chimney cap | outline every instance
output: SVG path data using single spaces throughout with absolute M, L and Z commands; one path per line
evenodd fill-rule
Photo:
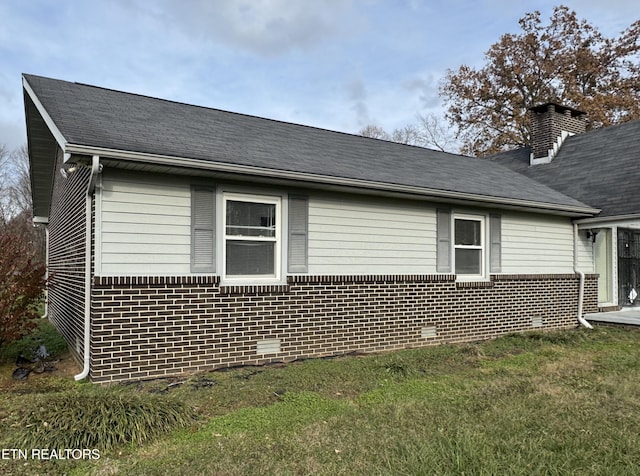
M 581 117 L 586 115 L 586 113 L 570 107 L 562 105 L 556 102 L 550 102 L 528 108 L 531 112 L 542 113 L 549 111 L 549 106 L 554 106 L 556 112 L 560 114 L 567 114 L 568 111 L 571 117 Z

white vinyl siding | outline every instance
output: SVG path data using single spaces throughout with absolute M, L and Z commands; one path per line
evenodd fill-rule
M 592 239 L 587 237 L 587 230 L 580 230 L 578 236 L 578 269 L 586 273 L 591 273 L 595 272 L 594 245 Z
M 569 218 L 534 214 L 512 214 L 503 213 L 502 218 L 502 274 L 526 274 L 573 273 L 573 226 Z M 584 272 L 590 272 L 587 267 Z
M 102 187 L 99 192 L 99 209 L 101 218 L 98 229 L 100 236 L 97 245 L 100 255 L 96 271 L 102 275 L 181 275 L 190 273 L 191 196 L 189 182 L 174 177 L 146 176 L 110 170 L 102 175 Z
M 436 247 L 436 222 L 435 207 L 421 202 L 343 195 L 313 195 L 309 201 L 309 274 L 347 275 L 354 274 L 416 274 L 435 273 Z
M 599 304 L 606 304 L 613 303 L 613 255 L 612 251 L 613 237 L 612 229 L 601 229 L 597 234 L 593 245 L 594 261 L 594 271 L 599 274 L 598 285 L 598 300 Z
M 444 205 L 426 202 L 326 192 L 308 192 L 307 274 L 316 275 L 432 274 L 436 273 L 437 238 L 436 210 Z M 96 202 L 96 273 L 104 276 L 159 275 L 191 275 L 191 189 L 194 180 L 187 177 L 132 173 L 105 168 Z M 530 213 L 501 211 L 501 274 L 544 274 L 573 272 L 573 227 L 570 218 Z M 281 253 L 288 253 L 288 231 L 286 190 L 262 188 L 259 195 L 281 196 Z M 581 231 L 579 254 L 581 268 L 585 273 L 593 271 L 592 246 Z M 481 214 L 488 217 L 494 209 L 460 209 L 451 206 L 451 214 Z M 219 216 L 217 223 L 218 256 L 222 259 L 222 234 L 223 220 Z M 285 255 L 279 262 L 286 267 L 287 259 Z M 228 190 L 224 184 L 217 184 L 219 190 Z M 235 187 L 238 192 L 251 189 Z M 289 268 L 281 267 L 282 275 Z M 223 270 L 218 262 L 218 272 Z

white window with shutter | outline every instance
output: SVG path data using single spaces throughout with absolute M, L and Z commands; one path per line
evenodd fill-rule
M 454 213 L 447 209 L 437 209 L 437 271 L 443 273 L 454 272 L 458 280 L 482 280 L 487 279 L 489 273 L 500 273 L 502 269 L 502 252 L 501 215 L 495 214 Z
M 468 215 L 454 215 L 454 251 L 453 255 L 454 261 L 455 274 L 462 277 L 480 278 L 484 277 L 485 249 L 485 241 L 484 234 L 485 220 L 484 216 Z
M 223 240 L 223 275 L 225 280 L 280 280 L 281 228 L 281 201 L 280 197 L 231 193 L 224 193 L 223 198 L 224 221 Z

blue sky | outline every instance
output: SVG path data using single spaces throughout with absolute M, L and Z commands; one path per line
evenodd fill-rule
M 546 20 L 559 2 L 504 0 L 169 0 L 0 0 L 0 142 L 11 149 L 26 143 L 20 73 L 29 73 L 303 124 L 352 133 L 371 123 L 389 130 L 414 122 L 417 114 L 443 112 L 437 85 L 449 69 L 456 69 L 462 64 L 482 66 L 484 53 L 502 34 L 519 32 L 518 20 L 527 12 L 539 10 Z M 616 36 L 640 16 L 636 0 L 566 0 L 561 3 L 573 9 L 607 36 Z

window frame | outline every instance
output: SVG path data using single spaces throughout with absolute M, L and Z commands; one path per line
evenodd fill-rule
M 487 278 L 487 235 L 487 216 L 483 214 L 452 213 L 451 232 L 451 250 L 452 270 L 455 275 L 457 280 L 462 281 L 472 281 L 483 280 Z M 480 245 L 456 245 L 456 220 L 475 221 L 480 223 Z M 480 274 L 464 274 L 457 272 L 456 253 L 458 249 L 480 250 Z
M 273 195 L 263 194 L 252 194 L 236 192 L 222 192 L 221 209 L 222 207 L 222 233 L 220 234 L 222 238 L 222 261 L 221 265 L 222 273 L 222 281 L 233 284 L 240 283 L 244 284 L 249 283 L 280 282 L 281 278 L 281 262 L 283 241 L 282 236 L 282 220 L 283 216 L 282 197 Z M 230 201 L 275 205 L 275 232 L 274 237 L 247 236 L 231 235 L 227 235 L 227 202 Z M 227 242 L 229 241 L 274 242 L 274 274 L 264 275 L 227 275 Z

